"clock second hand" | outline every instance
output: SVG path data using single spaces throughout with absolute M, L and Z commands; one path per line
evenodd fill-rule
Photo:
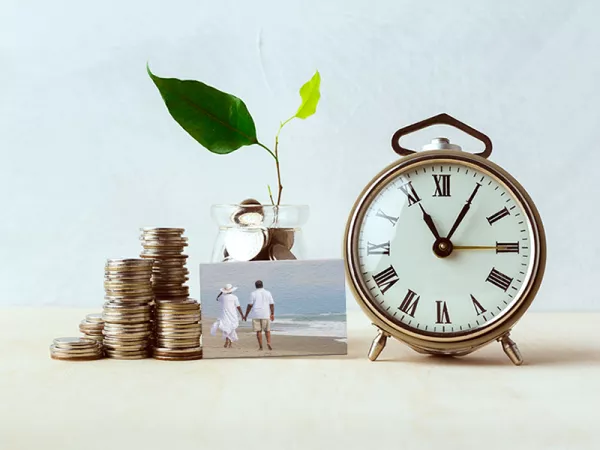
M 497 246 L 467 246 L 469 245 L 463 246 L 458 245 L 453 247 L 454 250 L 493 250 L 497 249 Z

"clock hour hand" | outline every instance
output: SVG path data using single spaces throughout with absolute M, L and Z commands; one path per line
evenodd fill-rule
M 418 203 L 423 213 L 423 218 L 428 227 L 436 239 L 440 238 L 439 232 L 438 232 L 436 227 L 431 216 L 426 212 L 421 204 L 422 203 Z
M 447 237 L 449 241 L 462 221 L 469 210 L 472 201 L 481 185 L 480 183 L 477 183 L 475 188 L 471 195 L 459 213 Z

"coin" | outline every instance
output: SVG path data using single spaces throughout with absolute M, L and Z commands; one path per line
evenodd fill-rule
M 95 347 L 96 343 L 88 339 L 83 338 L 79 337 L 63 337 L 59 338 L 55 338 L 53 341 L 54 345 L 61 346 L 68 348 L 79 348 L 83 347 L 84 348 Z
M 284 246 L 280 244 L 275 244 L 270 247 L 269 252 L 269 256 L 271 260 L 293 260 L 297 259 L 289 249 Z
M 90 314 L 86 315 L 86 321 L 89 322 L 97 323 L 101 324 L 103 323 L 102 314 L 100 313 L 92 313 L 94 314 Z
M 201 351 L 194 354 L 187 356 L 164 356 L 155 354 L 154 353 L 153 358 L 157 360 L 172 361 L 187 361 L 203 359 L 202 351 Z
M 268 233 L 267 229 L 259 228 L 231 228 L 225 231 L 224 241 L 225 247 L 231 258 L 238 261 L 249 261 L 258 255 L 268 241 Z
M 67 355 L 63 356 L 51 353 L 51 358 L 55 360 L 68 361 L 91 361 L 101 359 L 103 358 L 103 354 L 93 355 L 95 356 L 81 357 L 75 357 Z
M 113 359 L 131 360 L 144 359 L 151 357 L 151 352 L 147 350 L 131 352 L 123 352 L 110 350 L 106 350 L 106 355 Z
M 264 219 L 264 213 L 262 205 L 260 202 L 254 199 L 246 199 L 240 203 L 240 207 L 235 211 L 231 218 L 233 222 L 243 226 L 256 226 L 261 224 Z
M 144 234 L 152 233 L 165 234 L 181 234 L 185 232 L 184 228 L 161 227 L 144 227 L 140 229 Z
M 270 230 L 271 234 L 271 244 L 281 244 L 289 250 L 291 250 L 294 244 L 295 238 L 295 230 L 292 228 L 273 228 Z
M 153 347 L 153 354 L 162 354 L 166 356 L 174 355 L 178 354 L 183 356 L 187 353 L 192 354 L 202 351 L 201 347 L 196 347 L 181 349 L 164 348 L 158 347 Z

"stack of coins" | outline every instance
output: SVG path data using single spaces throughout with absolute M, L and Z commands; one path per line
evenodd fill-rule
M 151 281 L 153 261 L 146 259 L 111 259 L 106 262 L 105 269 L 105 302 L 103 310 L 104 327 L 103 331 L 105 352 L 108 357 L 120 359 L 140 359 L 149 357 L 152 343 L 152 306 L 154 298 Z
M 296 256 L 291 251 L 294 244 L 295 229 L 291 228 L 275 228 L 266 226 L 264 222 L 264 210 L 260 202 L 254 199 L 246 199 L 240 203 L 240 207 L 233 213 L 231 220 L 237 226 L 227 230 L 224 239 L 225 247 L 223 261 L 248 261 L 271 260 L 295 260 Z
M 187 244 L 187 238 L 183 237 L 184 229 L 180 228 L 143 228 L 141 238 L 143 248 L 141 258 L 153 260 L 152 279 L 153 292 L 157 302 L 172 301 L 185 301 L 189 295 L 189 289 L 186 284 L 189 272 L 186 266 L 187 255 L 182 253 Z
M 152 282 L 156 305 L 155 318 L 155 342 L 153 352 L 153 356 L 158 359 L 169 360 L 184 360 L 199 359 L 203 356 L 200 345 L 201 327 L 200 321 L 201 317 L 199 302 L 188 298 L 190 290 L 186 284 L 189 272 L 186 267 L 187 255 L 183 254 L 184 249 L 187 245 L 187 238 L 183 236 L 185 230 L 181 228 L 142 228 L 141 238 L 143 249 L 140 257 L 154 260 Z
M 184 301 L 167 301 L 157 302 L 156 313 L 155 346 L 153 350 L 153 358 L 164 360 L 193 360 L 202 358 L 202 351 L 200 343 L 202 330 L 201 325 L 201 314 L 200 305 L 196 300 L 188 299 Z
M 53 343 L 50 347 L 51 358 L 54 359 L 60 360 L 83 361 L 99 359 L 103 357 L 102 345 L 94 339 L 81 338 L 77 337 L 67 337 L 65 338 L 58 338 L 54 339 Z
M 104 321 L 101 313 L 99 314 L 90 314 L 86 315 L 85 319 L 80 323 L 79 328 L 82 333 L 86 338 L 93 339 L 101 343 L 102 343 L 103 339 L 103 335 Z

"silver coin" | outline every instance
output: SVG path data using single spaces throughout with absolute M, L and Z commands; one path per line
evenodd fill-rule
M 268 241 L 268 230 L 261 228 L 231 228 L 225 231 L 224 242 L 225 248 L 232 259 L 239 261 L 249 261 L 258 255 Z

